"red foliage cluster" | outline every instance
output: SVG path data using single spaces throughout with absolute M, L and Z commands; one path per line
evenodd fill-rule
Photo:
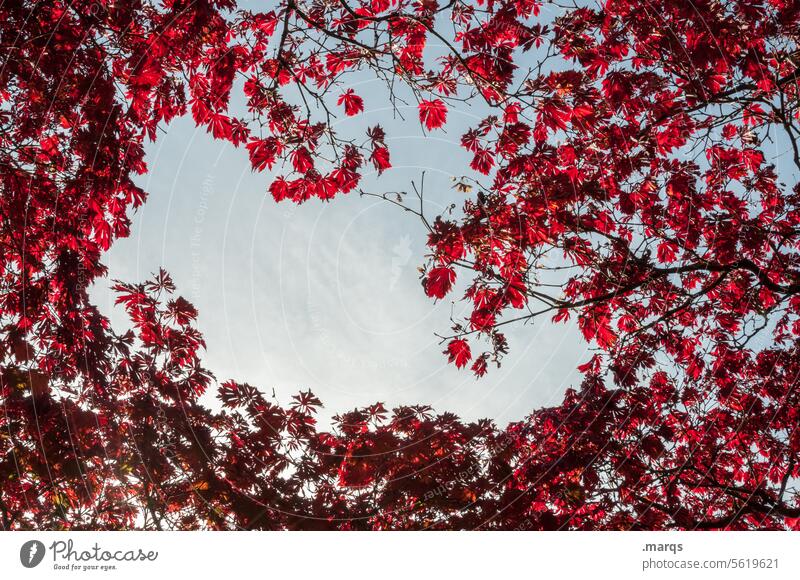
M 197 313 L 184 299 L 174 297 L 171 279 L 163 271 L 143 285 L 116 284 L 119 300 L 129 314 L 134 330 L 119 336 L 108 330 L 98 345 L 102 385 L 85 376 L 77 383 L 24 366 L 5 366 L 2 383 L 4 451 L 0 468 L 4 481 L 0 499 L 3 529 L 114 529 L 118 528 L 175 529 L 627 529 L 781 528 L 798 523 L 798 508 L 781 497 L 787 486 L 786 470 L 766 454 L 753 454 L 751 444 L 762 441 L 766 430 L 759 414 L 710 402 L 694 389 L 677 390 L 662 371 L 646 384 L 608 391 L 599 380 L 586 380 L 580 391 L 569 391 L 560 407 L 543 409 L 502 430 L 489 421 L 466 423 L 451 414 L 436 414 L 426 405 L 387 410 L 381 403 L 337 416 L 331 431 L 317 430 L 314 414 L 321 403 L 313 394 L 304 391 L 283 407 L 251 385 L 227 382 L 217 388 L 222 411 L 213 411 L 197 400 L 213 379 L 197 359 L 203 340 L 192 324 Z M 775 436 L 772 445 L 777 454 L 790 443 Z
M 3 528 L 407 528 L 576 529 L 796 527 L 799 516 L 800 439 L 796 382 L 800 367 L 800 186 L 785 184 L 800 167 L 797 36 L 800 4 L 792 0 L 609 2 L 598 8 L 577 6 L 543 21 L 538 0 L 384 0 L 282 1 L 268 13 L 239 12 L 232 1 L 142 3 L 81 1 L 5 4 L 0 15 L 0 364 L 0 480 L 0 517 Z M 342 415 L 330 433 L 315 429 L 316 398 L 305 392 L 283 408 L 247 384 L 222 383 L 218 392 L 225 409 L 215 413 L 197 400 L 214 380 L 198 359 L 204 341 L 193 326 L 196 313 L 162 272 L 147 284 L 115 287 L 135 330 L 118 336 L 88 299 L 87 286 L 105 273 L 100 254 L 128 233 L 130 212 L 146 199 L 131 177 L 145 171 L 143 145 L 161 125 L 187 112 L 213 136 L 246 148 L 255 171 L 280 167 L 268 190 L 277 201 L 327 200 L 357 188 L 363 171 L 392 167 L 384 129 L 372 125 L 361 142 L 336 135 L 331 124 L 336 108 L 357 117 L 366 104 L 345 81 L 359 69 L 403 86 L 418 102 L 419 121 L 428 131 L 444 127 L 450 105 L 480 99 L 493 113 L 461 137 L 472 170 L 491 179 L 487 184 L 466 177 L 458 183 L 464 212 L 429 220 L 431 260 L 422 282 L 426 295 L 439 300 L 452 294 L 458 272 L 466 278 L 471 314 L 455 324 L 445 352 L 451 362 L 481 375 L 509 349 L 500 326 L 551 314 L 557 322 L 573 317 L 598 353 L 581 368 L 585 380 L 558 405 L 501 430 L 488 422 L 468 424 L 422 407 L 385 410 L 381 404 Z M 242 88 L 251 119 L 238 118 L 229 111 L 231 92 Z M 781 173 L 767 157 L 773 141 L 788 152 Z M 439 59 L 426 58 L 429 42 L 447 50 Z M 489 350 L 474 356 L 475 338 L 488 339 Z M 522 67 L 520 55 L 530 51 L 534 65 Z

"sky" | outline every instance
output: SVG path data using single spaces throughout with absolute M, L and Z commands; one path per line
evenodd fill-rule
M 385 201 L 352 193 L 326 203 L 315 199 L 299 206 L 287 201 L 276 203 L 266 190 L 276 172 L 252 173 L 246 150 L 215 140 L 188 117 L 174 121 L 147 151 L 148 173 L 137 181 L 149 194 L 148 202 L 134 214 L 131 237 L 117 241 L 105 258 L 110 278 L 98 282 L 92 291 L 96 303 L 118 329 L 125 326 L 125 313 L 114 307 L 110 279 L 139 283 L 161 267 L 170 272 L 181 294 L 199 309 L 198 326 L 208 342 L 203 364 L 220 380 L 248 382 L 285 403 L 299 390 L 310 389 L 324 402 L 323 423 L 337 413 L 381 401 L 388 406 L 421 403 L 471 419 L 491 417 L 501 424 L 522 418 L 538 407 L 559 404 L 565 389 L 580 382 L 575 367 L 591 356 L 573 324 L 554 324 L 547 319 L 506 328 L 511 352 L 481 380 L 449 364 L 436 333 L 449 335 L 451 314 L 456 316 L 466 308 L 457 291 L 437 303 L 423 294 L 418 268 L 425 262 L 426 231 L 418 219 Z M 450 204 L 462 205 L 465 194 L 452 189 L 451 177 L 463 175 L 470 159 L 458 143 L 463 132 L 488 113 L 476 103 L 452 107 L 444 130 L 426 134 L 418 124 L 415 104 L 400 109 L 401 119 L 391 109 L 382 84 L 364 74 L 350 85 L 365 101 L 366 113 L 353 118 L 340 117 L 335 130 L 345 135 L 363 135 L 365 127 L 380 123 L 385 129 L 394 167 L 379 177 L 366 174 L 361 187 L 370 192 L 407 191 L 425 175 L 426 213 L 434 217 Z M 242 113 L 244 103 L 233 101 L 232 111 Z

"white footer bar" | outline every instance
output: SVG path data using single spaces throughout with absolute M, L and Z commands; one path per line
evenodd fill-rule
M 259 578 L 293 578 L 329 580 L 381 579 L 426 580 L 434 577 L 485 580 L 508 577 L 521 578 L 675 578 L 678 574 L 705 579 L 758 578 L 800 578 L 800 534 L 793 532 L 449 532 L 275 532 L 0 532 L 0 571 L 4 578 L 71 578 L 96 577 L 120 579 L 165 578 L 230 578 L 232 574 L 258 574 Z

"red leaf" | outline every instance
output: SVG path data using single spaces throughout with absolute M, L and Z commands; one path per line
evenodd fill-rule
M 380 146 L 374 149 L 370 158 L 380 175 L 385 170 L 391 167 L 388 148 Z
M 305 147 L 301 146 L 296 149 L 292 154 L 292 163 L 295 170 L 300 173 L 305 173 L 314 167 L 314 164 L 308 151 Z
M 269 191 L 272 195 L 275 201 L 281 201 L 287 198 L 289 194 L 289 190 L 288 183 L 283 177 L 277 177 L 269 187 Z
M 481 377 L 485 375 L 487 371 L 487 364 L 486 355 L 483 355 L 475 360 L 471 368 L 471 369 L 476 376 Z
M 434 100 L 424 100 L 419 103 L 419 114 L 420 120 L 428 130 L 438 128 L 445 124 L 447 115 L 447 108 L 444 102 L 439 99 Z
M 261 171 L 266 168 L 272 168 L 277 151 L 277 141 L 272 137 L 267 139 L 255 139 L 246 145 L 248 150 L 252 166 L 257 171 Z
M 485 175 L 489 173 L 494 164 L 493 154 L 488 150 L 481 148 L 479 148 L 476 152 L 470 165 L 472 169 Z
M 434 297 L 438 299 L 442 298 L 448 293 L 456 279 L 456 273 L 452 268 L 446 267 L 438 267 L 432 269 L 423 283 L 426 294 L 430 297 Z
M 353 89 L 347 89 L 339 98 L 337 102 L 338 106 L 344 105 L 346 115 L 353 116 L 363 111 L 364 107 L 362 98 L 354 93 Z
M 468 363 L 471 358 L 471 353 L 470 348 L 466 340 L 462 339 L 454 339 L 449 343 L 445 353 L 448 354 L 449 362 L 454 363 L 457 368 L 462 368 Z

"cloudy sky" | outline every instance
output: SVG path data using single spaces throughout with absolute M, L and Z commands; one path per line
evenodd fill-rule
M 118 241 L 106 258 L 111 278 L 140 282 L 162 266 L 172 274 L 180 292 L 200 309 L 199 326 L 207 341 L 206 364 L 218 378 L 246 381 L 270 393 L 273 388 L 282 403 L 300 389 L 312 389 L 326 405 L 323 420 L 337 412 L 383 400 L 388 406 L 421 402 L 471 418 L 490 417 L 501 423 L 521 418 L 535 407 L 558 403 L 565 388 L 578 382 L 574 368 L 589 356 L 574 326 L 542 321 L 507 329 L 511 350 L 500 368 L 479 379 L 448 364 L 435 333 L 447 334 L 450 316 L 465 308 L 457 293 L 436 304 L 423 293 L 417 268 L 425 261 L 425 230 L 415 217 L 386 202 L 352 193 L 325 203 L 315 199 L 299 207 L 289 202 L 277 203 L 266 193 L 272 173 L 252 173 L 246 151 L 214 140 L 187 118 L 175 121 L 148 151 L 149 173 L 138 181 L 151 197 L 135 216 L 131 238 Z M 479 107 L 463 105 L 451 110 L 446 128 L 426 135 L 417 122 L 415 105 L 400 111 L 405 121 L 394 114 L 379 82 L 364 76 L 351 85 L 365 100 L 366 114 L 350 119 L 341 118 L 336 128 L 341 134 L 362 135 L 365 127 L 379 123 L 386 129 L 394 167 L 379 178 L 368 175 L 362 186 L 369 191 L 408 191 L 425 170 L 426 211 L 432 216 L 451 203 L 462 204 L 464 194 L 452 189 L 451 177 L 463 175 L 469 159 L 458 143 L 463 131 L 487 113 Z M 105 280 L 93 290 L 100 308 L 121 328 L 125 315 L 115 308 Z

